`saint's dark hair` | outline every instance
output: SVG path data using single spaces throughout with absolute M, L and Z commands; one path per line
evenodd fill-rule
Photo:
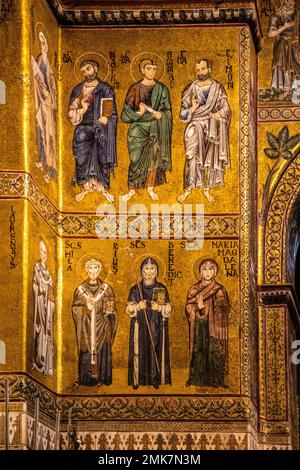
M 139 70 L 142 74 L 142 68 L 143 68 L 147 65 L 152 65 L 157 66 L 157 62 L 153 59 L 149 58 L 144 58 L 146 59 L 142 59 L 139 65 Z
M 207 68 L 212 70 L 212 61 L 208 60 L 210 59 L 202 58 L 196 59 L 196 62 L 194 63 L 199 64 L 203 61 L 207 64 Z
M 96 66 L 99 71 L 99 63 L 97 61 L 93 60 L 86 60 L 82 62 L 81 61 L 80 68 L 80 69 L 85 66 L 89 64 L 94 66 L 95 68 Z

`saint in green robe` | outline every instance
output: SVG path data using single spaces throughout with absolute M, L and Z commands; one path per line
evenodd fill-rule
M 127 94 L 121 117 L 123 122 L 130 124 L 127 138 L 130 161 L 128 176 L 128 184 L 129 188 L 143 188 L 160 185 L 166 183 L 166 171 L 171 171 L 171 149 L 172 117 L 171 104 L 167 87 L 158 81 L 154 85 L 146 86 L 141 81 L 131 86 Z M 158 120 L 151 112 L 147 111 L 142 115 L 138 114 L 139 106 L 141 102 L 152 108 L 153 110 L 162 112 L 162 117 Z

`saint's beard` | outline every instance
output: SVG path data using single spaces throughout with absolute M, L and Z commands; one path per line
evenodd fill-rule
M 86 82 L 91 82 L 95 80 L 97 76 L 96 74 L 91 74 L 93 75 L 89 75 L 85 77 Z
M 199 74 L 198 76 L 198 80 L 201 81 L 205 81 L 209 78 L 209 74 L 203 75 L 205 74 Z

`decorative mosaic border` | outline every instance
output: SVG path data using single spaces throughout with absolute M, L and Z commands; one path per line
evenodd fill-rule
M 263 122 L 298 121 L 300 118 L 300 106 L 286 105 L 271 103 L 265 104 L 259 103 L 258 118 L 259 122 Z
M 5 375 L 0 374 L 0 400 L 4 400 L 4 385 L 5 377 L 9 381 L 10 393 L 10 400 L 25 400 L 28 407 L 34 408 L 35 398 L 39 398 L 40 412 L 55 420 L 57 410 L 61 410 L 61 419 L 67 421 L 70 408 L 72 412 L 72 420 L 78 421 L 95 420 L 124 422 L 128 421 L 141 422 L 149 420 L 158 420 L 187 422 L 192 421 L 227 422 L 247 422 L 252 425 L 256 423 L 255 418 L 255 411 L 249 398 L 245 397 L 218 396 L 139 396 L 97 396 L 93 397 L 67 396 L 61 397 L 25 375 Z
M 30 175 L 24 172 L 18 172 L 0 171 L 0 199 L 15 198 L 29 200 L 33 207 L 56 234 L 61 237 L 80 237 L 99 238 L 96 231 L 96 226 L 99 221 L 104 222 L 109 226 L 109 219 L 105 216 L 99 216 L 91 214 L 79 214 L 59 212 L 57 208 L 53 205 L 45 194 L 41 190 Z M 205 239 L 216 239 L 220 238 L 233 239 L 237 239 L 239 235 L 239 218 L 238 214 L 223 214 L 219 215 L 204 215 L 204 235 Z M 170 235 L 169 240 L 175 238 L 176 223 L 174 223 L 176 215 L 170 214 Z M 149 235 L 151 231 L 151 218 L 149 216 L 148 227 Z M 132 216 L 128 216 L 128 223 L 137 218 Z M 196 223 L 196 217 L 193 216 L 192 221 L 195 229 Z M 158 223 L 162 228 L 162 218 L 161 214 Z
M 257 425 L 255 408 L 249 398 L 241 397 L 195 397 L 187 396 L 179 398 L 174 396 L 154 397 L 102 397 L 84 398 L 79 396 L 63 398 L 51 392 L 27 375 L 5 375 L 1 373 L 0 378 L 0 424 L 4 422 L 3 406 L 4 392 L 4 381 L 8 379 L 10 386 L 10 449 L 33 448 L 34 410 L 35 399 L 39 397 L 39 422 L 37 430 L 37 448 L 41 450 L 54 449 L 55 443 L 55 429 L 56 411 L 61 410 L 60 449 L 67 449 L 67 437 L 66 432 L 70 408 L 72 424 L 76 426 L 77 436 L 81 441 L 80 449 L 89 450 L 120 450 L 145 449 L 172 450 L 246 449 L 280 447 L 290 448 L 289 425 L 288 421 L 267 422 L 262 419 L 261 435 L 256 434 Z M 0 449 L 3 448 L 4 437 L 0 434 Z
M 288 234 L 287 229 L 289 226 L 288 222 L 290 218 L 294 203 L 300 192 L 300 154 L 289 164 L 280 178 L 271 196 L 267 216 L 265 227 L 264 248 L 264 282 L 267 284 L 278 284 L 287 282 L 286 261 L 287 239 Z
M 279 422 L 269 424 L 263 422 L 261 428 L 262 436 L 255 436 L 246 428 L 234 423 L 221 425 L 218 430 L 209 429 L 204 425 L 197 423 L 197 430 L 190 429 L 184 432 L 180 430 L 181 422 L 174 423 L 174 429 L 157 432 L 157 428 L 161 429 L 161 423 L 156 423 L 154 431 L 147 428 L 150 422 L 144 423 L 140 431 L 134 428 L 130 430 L 119 428 L 115 423 L 112 429 L 105 423 L 101 422 L 101 430 L 99 430 L 99 421 L 96 428 L 90 422 L 76 423 L 77 438 L 80 442 L 80 450 L 174 450 L 213 450 L 288 449 L 292 448 L 289 441 L 287 424 Z M 24 450 L 33 448 L 34 418 L 28 413 L 12 411 L 10 415 L 9 450 Z M 40 420 L 37 429 L 37 450 L 55 450 L 56 440 L 56 434 L 53 421 L 51 425 L 44 422 L 44 416 L 40 416 Z M 67 434 L 64 425 L 61 429 L 59 446 L 60 450 L 67 450 L 68 446 Z M 4 430 L 4 413 L 0 413 L 0 431 Z M 0 450 L 4 449 L 4 432 L 0 433 Z
M 265 364 L 266 376 L 266 417 L 268 421 L 277 420 L 287 421 L 287 399 L 286 392 L 287 388 L 286 377 L 287 350 L 286 339 L 286 312 L 284 307 L 265 308 L 265 329 L 264 333 L 265 343 L 265 354 L 266 360 Z
M 246 429 L 239 430 L 239 425 L 232 424 L 225 426 L 227 430 L 208 431 L 201 428 L 194 431 L 189 430 L 182 432 L 177 429 L 157 432 L 158 424 L 155 430 L 151 431 L 144 427 L 139 431 L 135 429 L 129 431 L 122 429 L 107 429 L 106 423 L 101 423 L 101 430 L 99 430 L 99 421 L 95 430 L 88 422 L 83 424 L 76 423 L 77 438 L 80 442 L 80 450 L 204 450 L 245 450 L 249 448 L 249 434 Z M 10 439 L 9 446 L 10 450 L 33 448 L 34 424 L 34 419 L 30 414 L 26 413 L 26 422 L 20 412 L 12 412 L 10 416 Z M 43 417 L 42 416 L 37 427 L 37 450 L 55 450 L 56 440 L 56 432 L 53 426 L 43 422 Z M 67 434 L 64 425 L 61 429 L 59 446 L 61 450 L 68 450 Z M 4 413 L 0 413 L 0 427 L 4 430 Z M 4 446 L 4 434 L 0 434 L 0 451 Z M 26 437 L 26 442 L 22 442 L 24 433 Z M 21 427 L 26 426 L 26 431 Z M 180 428 L 180 423 L 176 426 Z
M 85 431 L 77 432 L 77 437 L 81 442 L 79 450 L 170 450 L 174 451 L 179 450 L 248 450 L 248 433 L 225 433 L 221 432 L 209 433 L 195 432 L 197 433 L 189 433 L 173 432 L 169 433 L 161 432 L 143 432 L 139 433 L 117 432 L 105 432 L 101 431 L 95 432 Z M 65 450 L 67 437 L 65 432 L 61 439 L 62 448 Z
M 50 7 L 60 25 L 65 26 L 135 26 L 181 25 L 179 24 L 189 25 L 193 24 L 197 25 L 238 24 L 249 24 L 253 37 L 254 42 L 257 50 L 260 50 L 260 32 L 258 18 L 258 14 L 254 2 L 233 2 L 226 6 L 214 5 L 207 5 L 206 8 L 180 8 L 170 4 L 162 8 L 163 2 L 155 8 L 150 6 L 149 9 L 121 9 L 101 10 L 86 10 L 64 9 L 59 0 L 47 0 Z
M 240 202 L 241 218 L 240 237 L 241 241 L 240 254 L 241 259 L 240 264 L 241 273 L 240 280 L 240 306 L 241 328 L 241 393 L 246 394 L 250 393 L 251 387 L 250 379 L 251 363 L 250 326 L 249 317 L 251 312 L 249 291 L 250 289 L 250 230 L 251 224 L 250 201 L 250 184 L 251 180 L 250 169 L 249 140 L 250 84 L 250 36 L 249 29 L 245 27 L 241 29 L 240 38 L 240 141 Z

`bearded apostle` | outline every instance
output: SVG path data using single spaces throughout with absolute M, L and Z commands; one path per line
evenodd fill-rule
M 127 139 L 130 162 L 128 174 L 128 184 L 129 192 L 123 196 L 123 200 L 128 200 L 134 196 L 138 188 L 146 188 L 148 194 L 152 200 L 158 200 L 158 195 L 153 189 L 159 185 L 166 183 L 166 172 L 171 170 L 171 149 L 172 115 L 171 106 L 168 89 L 165 85 L 155 79 L 157 69 L 157 65 L 155 61 L 149 58 L 141 61 L 139 67 L 141 73 L 143 77 L 142 80 L 134 84 L 130 87 L 126 97 L 125 103 L 121 118 L 124 123 L 130 124 Z
M 186 314 L 189 324 L 190 354 L 189 377 L 186 383 L 186 386 L 194 385 L 198 386 L 219 387 L 226 387 L 225 381 L 225 377 L 228 370 L 228 317 L 230 309 L 230 305 L 227 292 L 223 285 L 222 285 L 215 280 L 218 272 L 218 264 L 213 260 L 207 259 L 202 261 L 199 268 L 200 280 L 191 287 L 188 293 L 186 303 Z
M 73 89 L 70 100 L 68 115 L 70 121 L 75 128 L 73 140 L 73 151 L 75 158 L 75 170 L 72 183 L 77 185 L 81 188 L 81 192 L 75 196 L 76 201 L 80 201 L 90 192 L 98 191 L 111 203 L 114 199 L 113 195 L 109 193 L 110 185 L 110 175 L 117 163 L 116 146 L 117 115 L 114 90 L 108 83 L 100 81 L 98 77 L 99 63 L 93 60 L 86 60 L 81 63 L 80 67 L 85 79 Z
M 142 280 L 130 289 L 126 311 L 131 318 L 130 325 L 129 354 L 128 384 L 135 389 L 142 385 L 147 386 L 152 385 L 157 389 L 160 385 L 171 384 L 171 375 L 169 351 L 169 331 L 168 320 L 171 314 L 172 309 L 167 288 L 157 280 L 158 274 L 158 265 L 152 257 L 149 257 L 142 262 L 141 269 Z
M 186 86 L 182 95 L 180 119 L 187 124 L 184 135 L 185 147 L 184 192 L 177 199 L 182 204 L 195 188 L 202 188 L 204 195 L 209 202 L 214 202 L 214 197 L 210 192 L 213 188 L 224 185 L 225 168 L 230 166 L 229 141 L 229 129 L 231 117 L 231 112 L 224 87 L 217 81 L 211 78 L 212 64 L 208 59 L 198 59 L 195 65 L 196 80 Z
M 47 263 L 47 248 L 45 242 L 41 240 L 40 245 L 40 259 L 35 265 L 33 280 L 34 304 L 34 356 L 32 368 L 37 370 L 45 375 L 53 375 L 53 359 L 54 355 L 53 336 L 53 318 L 55 309 L 54 290 L 53 280 L 46 263 Z
M 78 379 L 74 384 L 75 389 L 81 385 L 85 385 L 89 386 L 94 385 L 111 385 L 112 381 L 112 347 L 116 333 L 117 325 L 117 314 L 115 306 L 115 298 L 113 289 L 106 283 L 101 280 L 99 276 L 102 267 L 101 262 L 95 259 L 90 259 L 85 265 L 85 270 L 89 278 L 75 289 L 72 307 L 72 313 L 75 325 L 78 351 Z

